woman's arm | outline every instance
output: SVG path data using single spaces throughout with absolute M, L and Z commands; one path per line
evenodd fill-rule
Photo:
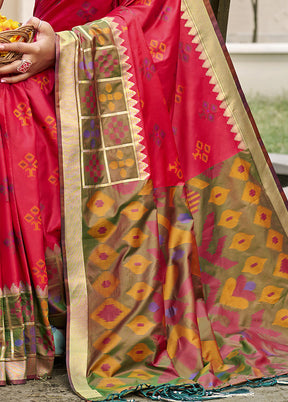
M 25 25 L 33 25 L 37 32 L 36 35 L 36 40 L 32 43 L 15 42 L 10 44 L 0 44 L 0 51 L 15 51 L 23 54 L 21 59 L 13 62 L 8 65 L 0 66 L 0 72 L 1 82 L 10 83 L 16 83 L 24 80 L 54 65 L 55 63 L 55 33 L 50 24 L 35 17 L 32 17 Z M 17 69 L 24 60 L 32 63 L 27 72 L 22 73 L 17 71 Z M 2 4 L 4 0 L 0 0 L 0 4 Z

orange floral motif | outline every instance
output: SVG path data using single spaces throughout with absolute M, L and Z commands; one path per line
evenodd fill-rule
M 44 286 L 48 285 L 48 280 L 47 276 L 46 265 L 44 260 L 41 259 L 37 261 L 37 262 L 33 267 L 32 269 L 33 277 L 34 275 L 37 279 L 37 283 L 38 283 L 43 286 L 44 284 Z
M 48 85 L 50 81 L 49 80 L 47 76 L 44 76 L 38 75 L 34 77 L 31 77 L 32 80 L 36 82 L 40 87 L 42 91 L 44 89 L 46 85 Z
M 29 153 L 27 153 L 24 158 L 24 159 L 20 161 L 18 165 L 27 173 L 29 178 L 31 177 L 35 177 L 35 173 L 38 167 L 38 162 L 36 158 L 33 154 Z
M 235 211 L 228 209 L 224 211 L 223 212 L 220 218 L 218 225 L 223 226 L 230 229 L 236 227 L 242 214 L 243 213 Z
M 114 112 L 115 110 L 115 101 L 118 101 L 122 99 L 123 98 L 123 94 L 121 92 L 117 91 L 114 92 L 113 89 L 112 85 L 109 83 L 108 82 L 105 86 L 105 91 L 99 95 L 99 99 L 101 103 L 107 103 L 108 105 L 108 110 L 109 108 L 110 112 Z
M 139 315 L 128 324 L 126 325 L 137 335 L 145 335 L 154 325 L 153 323 L 148 320 L 145 316 L 141 315 Z
M 288 328 L 288 310 L 286 309 L 280 309 L 276 314 L 275 319 L 273 323 L 273 325 L 275 325 L 283 327 Z
M 283 278 L 288 279 L 288 255 L 283 253 L 280 253 L 278 257 L 275 269 L 273 273 L 273 275 L 278 276 Z
M 59 168 L 55 169 L 51 175 L 49 176 L 48 180 L 51 184 L 56 185 L 59 183 L 59 169 L 57 169 Z
M 111 377 L 119 370 L 121 366 L 117 360 L 110 356 L 104 355 L 102 355 L 92 367 L 92 371 L 96 374 L 102 377 Z
M 213 203 L 219 206 L 220 205 L 224 204 L 230 191 L 231 190 L 218 186 L 216 186 L 212 188 L 210 196 L 209 202 Z
M 249 257 L 248 257 L 245 263 L 245 265 L 242 271 L 243 272 L 248 272 L 254 275 L 257 275 L 263 271 L 264 265 L 267 260 L 267 259 L 262 258 L 255 256 L 251 256 Z
M 281 288 L 270 285 L 271 286 L 266 286 L 263 290 L 261 296 L 259 300 L 261 302 L 265 302 L 270 304 L 274 304 L 278 302 L 280 298 L 281 294 L 284 289 L 285 288 Z
M 270 248 L 279 252 L 283 251 L 282 250 L 283 244 L 283 235 L 280 233 L 274 230 L 270 229 L 268 232 L 267 241 L 266 245 Z
M 246 183 L 245 188 L 243 192 L 242 199 L 243 200 L 252 204 L 259 204 L 260 200 L 261 189 L 260 186 L 257 185 L 249 181 L 249 182 Z
M 89 257 L 89 260 L 93 263 L 98 266 L 102 269 L 105 270 L 109 269 L 116 258 L 117 258 L 118 254 L 116 251 L 109 246 L 105 244 L 100 244 L 99 246 L 94 249 Z
M 175 102 L 177 103 L 181 103 L 182 101 L 182 97 L 184 93 L 184 87 L 182 85 L 178 85 L 176 91 L 175 98 Z
M 196 149 L 194 153 L 192 153 L 193 156 L 196 161 L 197 157 L 199 159 L 206 163 L 207 163 L 209 159 L 209 155 L 211 150 L 211 146 L 202 142 L 203 141 L 198 140 L 196 144 Z
M 169 163 L 169 171 L 174 171 L 177 176 L 179 180 L 183 179 L 183 174 L 180 163 L 178 158 L 177 157 L 173 165 Z
M 123 239 L 125 241 L 133 247 L 136 248 L 140 247 L 143 242 L 148 238 L 148 235 L 142 232 L 141 229 L 137 228 L 132 228 L 128 233 Z
M 254 223 L 260 226 L 262 226 L 266 228 L 269 228 L 271 224 L 271 220 L 272 212 L 271 210 L 266 208 L 262 206 L 258 206 L 257 209 L 254 220 Z
M 132 167 L 134 165 L 135 161 L 131 158 L 124 159 L 124 155 L 123 151 L 119 150 L 118 150 L 116 154 L 116 156 L 118 160 L 115 160 L 110 163 L 109 166 L 112 170 L 120 169 L 120 174 L 121 178 L 125 179 L 127 175 L 127 171 L 126 168 Z
M 247 181 L 249 177 L 249 173 L 251 164 L 243 159 L 238 157 L 234 159 L 234 161 L 229 175 L 240 180 Z
M 110 298 L 104 301 L 91 315 L 92 319 L 104 327 L 111 330 L 115 327 L 127 316 L 130 311 L 127 307 L 115 300 Z
M 29 120 L 32 116 L 31 108 L 29 107 L 24 103 L 20 103 L 14 111 L 14 115 L 19 119 L 23 127 L 24 126 L 28 126 L 29 124 Z
M 153 59 L 162 60 L 163 60 L 165 52 L 167 47 L 165 43 L 163 42 L 159 42 L 156 40 L 151 40 L 150 43 L 149 47 L 150 53 Z
M 105 271 L 104 272 L 100 274 L 100 275 L 93 284 L 93 288 L 104 297 L 110 297 L 111 295 L 117 287 L 119 283 L 119 279 L 115 277 L 112 273 Z
M 233 238 L 232 242 L 229 248 L 231 249 L 235 249 L 239 251 L 245 251 L 249 248 L 252 241 L 255 236 L 253 235 L 249 235 L 245 233 L 240 232 L 236 234 L 235 234 Z
M 152 262 L 153 261 L 148 260 L 143 256 L 139 254 L 134 254 L 128 261 L 124 266 L 128 268 L 133 272 L 136 274 L 141 274 L 145 272 L 148 267 Z
M 98 216 L 104 216 L 109 210 L 115 202 L 116 201 L 109 197 L 107 195 L 100 191 L 96 191 L 87 203 L 87 206 L 92 213 Z
M 136 0 L 136 3 L 134 4 L 138 5 L 139 4 L 149 6 L 151 5 L 152 0 Z
M 137 369 L 133 371 L 132 372 L 128 377 L 134 378 L 138 378 L 142 380 L 148 380 L 152 377 L 154 376 L 148 373 L 143 370 L 139 369 Z
M 143 360 L 153 353 L 151 349 L 145 344 L 144 343 L 140 343 L 136 345 L 127 353 L 135 362 L 139 362 Z
M 153 288 L 144 282 L 138 282 L 134 284 L 134 286 L 126 293 L 138 301 L 144 300 L 149 297 L 152 292 L 153 292 Z
M 92 37 L 96 36 L 96 40 L 98 45 L 102 46 L 107 45 L 109 44 L 110 40 L 111 31 L 109 27 L 103 27 L 103 29 L 100 25 L 96 24 L 94 24 L 90 26 L 89 32 Z
M 138 201 L 134 201 L 134 202 L 129 203 L 127 207 L 123 209 L 121 213 L 125 215 L 130 219 L 135 221 L 139 221 L 147 211 L 147 209 L 143 204 Z
M 48 115 L 45 119 L 46 126 L 45 127 L 49 132 L 52 139 L 56 139 L 57 137 L 57 132 L 56 121 L 53 117 Z
M 121 340 L 121 337 L 117 334 L 112 331 L 105 331 L 104 334 L 97 338 L 97 340 L 93 343 L 93 347 L 98 350 L 99 350 L 104 354 L 108 353 L 118 345 Z
M 102 217 L 102 219 L 97 220 L 96 224 L 88 231 L 89 235 L 97 239 L 100 243 L 105 243 L 110 236 L 114 233 L 117 228 L 117 226 L 116 226 L 106 219 Z
M 32 207 L 29 214 L 28 212 L 24 218 L 26 221 L 27 222 L 34 226 L 34 230 L 37 231 L 39 231 L 42 224 L 42 221 L 40 209 L 38 207 L 34 206 L 33 209 Z

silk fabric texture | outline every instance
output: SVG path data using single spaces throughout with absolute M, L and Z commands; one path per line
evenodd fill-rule
M 68 331 L 68 370 L 73 389 L 88 400 L 104 399 L 112 393 L 126 392 L 149 387 L 153 393 L 160 384 L 175 384 L 175 390 L 183 384 L 199 384 L 209 390 L 253 379 L 287 373 L 287 214 L 286 199 L 277 185 L 275 176 L 221 38 L 208 1 L 196 0 L 136 0 L 123 2 L 103 19 L 60 34 L 58 95 L 61 126 L 61 159 L 62 163 L 65 247 L 69 304 Z
M 287 372 L 287 312 L 285 305 L 287 294 L 287 210 L 276 184 L 256 129 L 229 60 L 214 31 L 209 4 L 200 0 L 136 0 L 122 2 L 119 8 L 114 2 L 92 1 L 36 1 L 35 15 L 51 23 L 57 31 L 79 27 L 59 34 L 60 41 L 56 92 L 60 155 L 60 179 L 63 186 L 62 243 L 67 281 L 68 319 L 67 365 L 70 381 L 76 392 L 86 399 L 103 399 L 109 394 L 145 385 L 196 383 L 212 388 Z M 50 372 L 53 364 L 53 340 L 50 327 L 54 307 L 59 318 L 64 303 L 59 286 L 61 276 L 60 217 L 56 128 L 53 93 L 54 72 L 49 70 L 20 85 L 0 87 L 5 95 L 1 116 L 2 161 L 5 202 L 2 214 L 6 229 L 1 245 L 3 308 L 5 323 L 5 357 L 2 361 L 2 381 L 21 382 Z M 54 288 L 56 303 L 50 298 L 50 321 L 47 316 L 48 297 Z M 48 254 L 52 256 L 52 273 L 49 277 Z M 24 173 L 28 177 L 29 169 L 34 175 L 32 180 L 24 179 Z M 82 24 L 104 17 L 88 26 Z

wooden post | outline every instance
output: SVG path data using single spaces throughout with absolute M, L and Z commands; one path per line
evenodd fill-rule
M 219 27 L 220 30 L 225 41 L 226 41 L 227 28 L 228 22 L 229 10 L 230 4 L 230 0 L 210 0 L 211 5 L 218 23 Z

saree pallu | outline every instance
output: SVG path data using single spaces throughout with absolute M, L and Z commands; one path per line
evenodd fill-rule
M 65 252 L 68 300 L 69 304 L 67 362 L 70 381 L 74 390 L 84 398 L 91 400 L 110 398 L 139 390 L 172 398 L 173 392 L 203 389 L 216 389 L 254 379 L 282 375 L 288 372 L 288 310 L 286 305 L 288 282 L 287 201 L 278 188 L 273 172 L 228 57 L 215 31 L 216 24 L 208 1 L 196 0 L 128 0 L 101 20 L 60 33 L 57 89 L 59 126 L 61 130 L 61 178 L 63 186 L 63 244 Z
M 49 70 L 21 83 L 13 85 L 0 84 L 1 99 L 0 108 L 0 219 L 1 223 L 0 238 L 0 377 L 0 386 L 9 383 L 18 384 L 30 379 L 38 378 L 51 373 L 54 359 L 54 342 L 50 324 L 63 326 L 61 320 L 65 314 L 62 262 L 60 247 L 60 209 L 57 135 L 54 102 L 54 72 Z

